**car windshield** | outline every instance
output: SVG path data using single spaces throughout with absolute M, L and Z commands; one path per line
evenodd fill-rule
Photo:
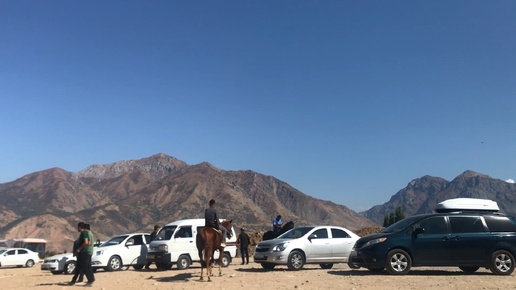
M 5 252 L 7 251 L 5 249 L 1 249 L 3 250 L 0 250 L 0 254 L 4 253 Z
M 161 229 L 158 233 L 155 239 L 156 240 L 170 240 L 177 227 L 177 226 L 173 225 L 175 226 L 166 226 Z
M 403 230 L 408 226 L 417 220 L 421 218 L 422 217 L 417 216 L 412 217 L 408 218 L 399 221 L 386 228 L 379 232 L 384 233 L 394 233 L 399 232 Z
M 112 238 L 99 246 L 100 247 L 110 246 L 113 245 L 117 245 L 123 242 L 128 236 L 129 235 L 121 235 L 123 236 L 119 236 Z
M 290 230 L 281 235 L 276 238 L 281 239 L 296 239 L 301 237 L 305 235 L 315 227 L 299 227 Z

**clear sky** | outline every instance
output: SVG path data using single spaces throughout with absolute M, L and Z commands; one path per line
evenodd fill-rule
M 181 1 L 50 1 L 0 0 L 0 183 L 9 182 L 33 172 L 55 167 L 74 172 L 91 165 L 138 159 L 162 152 L 192 165 L 206 161 L 223 170 L 251 170 L 283 180 L 308 195 L 347 206 L 359 212 L 386 201 L 413 179 L 428 175 L 451 179 L 469 169 L 503 180 L 516 178 L 516 1 Z

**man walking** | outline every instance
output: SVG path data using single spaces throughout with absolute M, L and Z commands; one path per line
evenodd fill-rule
M 76 268 L 77 273 L 81 273 L 81 271 L 84 273 L 87 279 L 87 282 L 85 286 L 91 286 L 95 280 L 92 269 L 91 264 L 91 257 L 93 253 L 93 246 L 92 244 L 93 234 L 87 230 L 86 223 L 80 222 L 77 227 L 78 227 L 78 232 L 80 233 L 78 246 L 75 252 L 77 259 L 77 265 L 78 269 Z M 76 280 L 72 280 L 70 284 L 75 284 Z

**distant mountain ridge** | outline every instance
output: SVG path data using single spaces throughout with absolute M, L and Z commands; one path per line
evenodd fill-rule
M 395 211 L 399 206 L 403 209 L 405 216 L 433 212 L 436 204 L 447 199 L 456 198 L 475 198 L 488 199 L 496 201 L 502 211 L 512 216 L 516 216 L 516 185 L 499 179 L 495 179 L 486 175 L 472 171 L 467 170 L 452 180 L 448 181 L 442 178 L 429 176 L 425 176 L 413 180 L 405 187 L 392 196 L 390 200 L 384 204 L 375 206 L 368 210 L 360 213 L 365 217 L 372 220 L 381 225 L 385 215 Z
M 7 202 L 0 204 L 1 218 L 0 238 L 40 237 L 49 240 L 48 250 L 55 251 L 69 250 L 76 235 L 75 226 L 78 221 L 86 221 L 90 223 L 95 234 L 103 240 L 117 234 L 138 231 L 150 231 L 155 223 L 164 224 L 178 219 L 203 217 L 204 209 L 211 198 L 217 199 L 217 209 L 220 217 L 233 219 L 236 226 L 244 226 L 252 230 L 269 230 L 273 216 L 280 213 L 285 221 L 292 220 L 298 225 L 307 224 L 331 224 L 344 226 L 355 230 L 375 224 L 347 207 L 314 198 L 300 192 L 286 183 L 271 176 L 267 176 L 251 171 L 225 171 L 205 162 L 194 166 L 162 153 L 138 160 L 121 161 L 110 164 L 92 165 L 76 173 L 71 173 L 59 168 L 53 168 L 29 174 L 9 183 L 0 184 L 0 198 Z

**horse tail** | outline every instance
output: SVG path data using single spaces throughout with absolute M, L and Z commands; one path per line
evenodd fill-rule
M 204 258 L 203 252 L 205 248 L 206 235 L 204 229 L 205 228 L 200 228 L 196 236 L 196 244 L 198 251 L 199 258 L 203 267 L 207 267 L 206 266 L 204 262 Z

